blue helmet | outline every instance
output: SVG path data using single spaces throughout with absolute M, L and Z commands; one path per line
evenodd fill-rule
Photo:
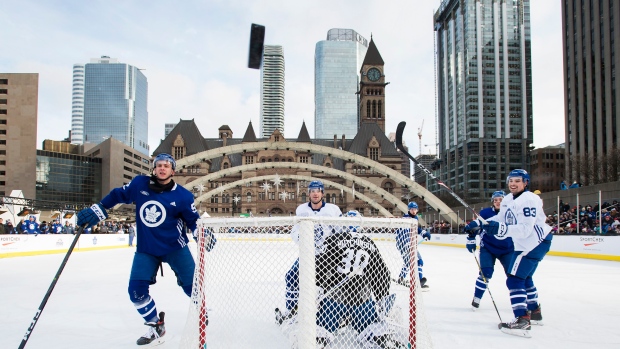
M 353 217 L 360 218 L 362 217 L 360 213 L 356 210 L 351 210 L 347 212 L 346 212 L 345 216 L 348 217 Z M 352 232 L 361 232 L 362 229 L 361 228 L 358 224 L 357 226 L 349 226 L 349 231 Z
M 346 217 L 361 217 L 361 213 L 360 215 L 359 211 L 355 210 L 351 210 L 347 212 L 346 213 Z
M 504 198 L 505 197 L 505 193 L 504 192 L 500 190 L 501 191 L 497 191 L 493 192 L 491 199 L 491 202 L 493 202 L 495 198 L 499 198 L 498 197 Z
M 28 218 L 31 219 L 35 219 L 36 221 L 36 216 L 32 215 Z
M 408 210 L 414 209 L 418 209 L 418 206 L 416 202 L 409 202 L 408 205 Z
M 318 180 L 314 180 L 313 182 L 312 180 L 308 186 L 308 190 L 309 192 L 313 189 L 320 189 L 320 191 L 324 193 L 324 185 L 322 181 Z
M 517 177 L 521 177 L 524 183 L 526 183 L 526 187 L 528 186 L 530 182 L 530 177 L 526 170 L 520 169 L 515 169 L 510 172 L 507 177 L 506 181 L 506 185 L 508 185 L 509 181 L 510 178 Z
M 177 170 L 176 169 L 176 164 L 175 160 L 170 154 L 164 153 L 160 153 L 154 158 L 153 163 L 153 168 L 155 169 L 157 165 L 157 162 L 162 161 L 166 161 L 170 163 L 173 171 Z

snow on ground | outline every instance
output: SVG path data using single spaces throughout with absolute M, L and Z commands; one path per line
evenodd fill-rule
M 506 335 L 497 329 L 498 317 L 488 292 L 483 299 L 480 309 L 474 313 L 470 308 L 477 268 L 474 257 L 463 248 L 457 248 L 422 245 L 420 251 L 424 260 L 424 271 L 431 289 L 423 294 L 428 325 L 435 349 L 472 348 L 530 349 L 543 348 L 620 348 L 620 332 L 616 330 L 620 312 L 620 263 L 614 262 L 547 256 L 540 265 L 535 277 L 543 310 L 544 326 L 533 326 L 531 339 Z M 28 342 L 27 348 L 137 348 L 134 341 L 147 330 L 128 298 L 126 289 L 133 253 L 131 248 L 102 251 L 76 252 L 71 256 Z M 0 259 L 0 348 L 17 348 L 21 341 L 65 254 L 48 255 Z M 185 323 L 189 300 L 177 285 L 173 272 L 165 265 L 164 274 L 150 290 L 160 311 L 166 311 L 167 342 L 157 348 L 178 348 Z M 512 314 L 505 282 L 498 263 L 495 276 L 491 281 L 490 288 L 503 320 L 511 320 Z M 253 343 L 252 348 L 271 348 L 266 337 L 264 341 Z M 209 349 L 219 349 L 210 345 Z

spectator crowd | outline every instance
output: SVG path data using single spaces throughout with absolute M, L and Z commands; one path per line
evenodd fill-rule
M 75 234 L 76 228 L 70 221 L 66 221 L 62 225 L 57 218 L 49 222 L 45 221 L 38 223 L 35 216 L 22 218 L 15 225 L 9 218 L 4 223 L 4 219 L 0 218 L 0 234 Z M 107 222 L 102 222 L 94 227 L 85 229 L 83 233 L 88 234 L 92 233 L 97 234 L 129 234 L 133 229 L 135 232 L 135 226 L 125 222 L 109 221 Z

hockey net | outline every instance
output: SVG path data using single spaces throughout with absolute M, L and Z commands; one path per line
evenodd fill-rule
M 417 233 L 416 220 L 387 218 L 268 217 L 255 218 L 205 219 L 199 225 L 200 231 L 196 256 L 196 269 L 190 306 L 180 348 L 414 348 L 433 348 L 424 314 L 424 307 L 417 269 Z M 402 235 L 412 237 L 409 246 L 409 268 L 405 283 L 398 281 L 404 259 L 397 247 L 396 238 Z M 218 241 L 212 250 L 205 249 L 205 232 L 213 232 Z M 299 286 L 296 294 L 295 281 Z M 298 269 L 291 268 L 298 263 Z

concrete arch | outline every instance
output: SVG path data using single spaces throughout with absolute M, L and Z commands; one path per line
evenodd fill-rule
M 265 176 L 261 176 L 243 179 L 230 183 L 214 189 L 202 195 L 195 199 L 195 203 L 197 204 L 211 198 L 212 196 L 234 188 L 240 185 L 242 186 L 247 183 L 264 181 L 272 179 L 276 177 L 276 175 L 267 175 Z M 393 215 L 382 206 L 363 194 L 356 192 L 355 196 L 362 200 L 364 200 L 386 217 L 393 217 Z M 311 180 L 315 179 L 315 177 L 299 175 L 284 174 L 278 176 L 281 178 L 300 180 Z M 332 186 L 342 190 L 348 190 L 349 188 L 333 181 L 322 179 L 324 184 Z M 243 200 L 243 189 L 241 189 L 242 195 Z M 404 203 L 405 209 L 406 212 L 407 207 Z M 401 209 L 403 208 L 399 207 L 397 208 Z
M 356 184 L 369 188 L 373 192 L 382 197 L 392 202 L 403 212 L 407 212 L 407 205 L 398 198 L 373 183 L 349 173 L 338 170 L 317 165 L 292 162 L 275 162 L 270 163 L 260 163 L 238 166 L 212 173 L 186 184 L 185 187 L 190 189 L 198 185 L 212 180 L 221 178 L 244 171 L 258 170 L 270 168 L 295 169 L 307 170 L 315 172 L 322 172 L 349 180 Z
M 263 150 L 289 150 L 323 154 L 340 158 L 347 161 L 372 167 L 398 183 L 398 184 L 407 186 L 414 193 L 419 196 L 436 210 L 447 220 L 453 224 L 463 222 L 454 211 L 433 194 L 408 177 L 382 164 L 364 157 L 344 150 L 313 144 L 282 141 L 283 142 L 257 142 L 245 143 L 222 147 L 213 149 L 182 158 L 177 161 L 177 167 L 184 167 L 193 165 L 202 161 L 230 154 L 242 153 Z M 284 164 L 293 164 L 291 161 Z M 321 166 L 322 170 L 326 168 Z

